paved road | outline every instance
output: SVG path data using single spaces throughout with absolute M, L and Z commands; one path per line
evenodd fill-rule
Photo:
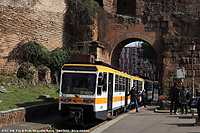
M 140 108 L 139 113 L 137 113 L 133 110 L 123 115 L 119 117 L 121 118 L 116 118 L 119 120 L 113 120 L 102 126 L 93 131 L 92 133 L 102 132 L 103 133 L 153 133 L 200 133 L 200 126 L 194 126 L 195 120 L 196 119 L 192 119 L 191 114 L 187 115 L 169 115 L 169 113 L 155 113 L 153 109 L 157 106 L 151 105 L 153 106 L 149 106 L 146 108 Z

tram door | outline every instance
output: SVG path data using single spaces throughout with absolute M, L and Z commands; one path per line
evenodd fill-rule
M 126 78 L 126 82 L 125 93 L 125 107 L 128 103 L 127 104 L 128 100 L 127 102 L 128 99 L 128 93 L 130 88 L 129 84 L 130 86 L 130 79 Z
M 108 106 L 107 104 L 108 111 L 111 111 L 112 110 L 112 106 L 113 92 L 113 74 L 109 73 L 109 80 L 108 84 L 109 82 L 108 87 Z

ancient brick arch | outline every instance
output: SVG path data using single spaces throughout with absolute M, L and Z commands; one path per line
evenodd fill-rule
M 155 42 L 155 38 L 151 38 L 151 36 L 145 34 L 140 32 L 127 32 L 129 33 L 125 33 L 116 38 L 115 39 L 117 40 L 113 40 L 113 41 L 115 45 L 110 53 L 111 65 L 116 67 L 120 67 L 118 66 L 119 64 L 119 57 L 123 47 L 129 43 L 131 42 L 138 41 L 142 41 L 147 42 L 153 46 L 153 45 Z
M 161 34 L 158 32 L 145 32 L 143 28 L 140 27 L 143 25 L 135 25 L 135 26 L 129 29 L 129 31 L 122 31 L 124 32 L 117 30 L 123 28 L 116 28 L 115 31 L 116 34 L 113 34 L 112 39 L 111 39 L 106 43 L 110 45 L 110 48 L 106 50 L 109 54 L 109 57 L 110 63 L 112 66 L 119 67 L 119 56 L 121 52 L 123 47 L 127 44 L 131 42 L 138 41 L 142 41 L 147 42 L 154 47 L 154 48 L 157 53 L 159 65 L 163 64 L 162 63 L 162 56 L 161 56 L 163 48 L 162 47 L 161 38 Z M 136 29 L 140 29 L 140 31 L 135 31 L 135 27 Z M 122 33 L 123 34 L 117 34 L 118 33 Z M 123 25 L 120 26 L 123 27 Z M 137 28 L 138 27 L 140 28 Z

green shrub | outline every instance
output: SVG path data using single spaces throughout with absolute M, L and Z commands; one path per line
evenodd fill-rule
M 94 23 L 95 15 L 96 15 L 99 4 L 93 0 L 68 0 L 66 1 L 67 7 L 67 12 L 65 13 L 64 20 L 64 31 L 63 36 L 65 43 L 64 41 L 64 46 L 67 48 L 69 48 L 78 41 L 78 42 L 82 41 L 91 40 Z
M 32 81 L 33 79 L 33 75 L 37 72 L 34 70 L 35 68 L 32 63 L 26 62 L 22 64 L 18 70 L 17 75 L 17 77 L 27 79 L 25 80 Z M 34 69 L 29 69 L 32 67 Z
M 46 62 L 50 57 L 48 53 L 49 51 L 43 46 L 38 43 L 34 40 L 33 40 L 26 42 L 22 42 L 18 43 L 16 47 L 11 51 L 8 57 L 8 61 L 13 60 L 17 60 L 20 64 L 24 62 L 29 62 L 33 64 L 34 65 L 36 65 L 45 64 Z
M 20 64 L 25 62 L 29 62 L 30 63 L 26 63 L 21 66 L 18 71 L 19 71 L 17 75 L 18 77 L 23 78 L 30 80 L 34 77 L 30 76 L 30 75 L 35 73 L 30 72 L 28 69 L 31 65 L 36 67 L 41 66 L 41 65 L 46 66 L 52 71 L 59 71 L 63 64 L 68 63 L 70 59 L 70 53 L 74 53 L 74 51 L 69 51 L 68 53 L 62 50 L 64 49 L 60 48 L 56 48 L 55 50 L 51 51 L 49 51 L 43 46 L 34 40 L 31 41 L 19 43 L 11 52 L 8 57 L 8 60 L 17 60 Z
M 50 52 L 49 53 L 50 58 L 48 59 L 51 59 L 47 61 L 48 63 L 46 64 L 48 68 L 49 67 L 51 70 L 55 71 L 59 70 L 64 64 L 69 62 L 70 58 L 69 53 L 67 54 L 64 50 L 63 52 L 62 48 L 56 48 L 56 49 Z

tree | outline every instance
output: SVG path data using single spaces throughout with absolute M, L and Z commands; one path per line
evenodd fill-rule
M 142 58 L 146 58 L 150 60 L 154 60 L 157 59 L 157 54 L 153 47 L 148 43 L 147 42 L 143 42 L 142 45 L 142 52 L 141 50 L 140 55 Z

